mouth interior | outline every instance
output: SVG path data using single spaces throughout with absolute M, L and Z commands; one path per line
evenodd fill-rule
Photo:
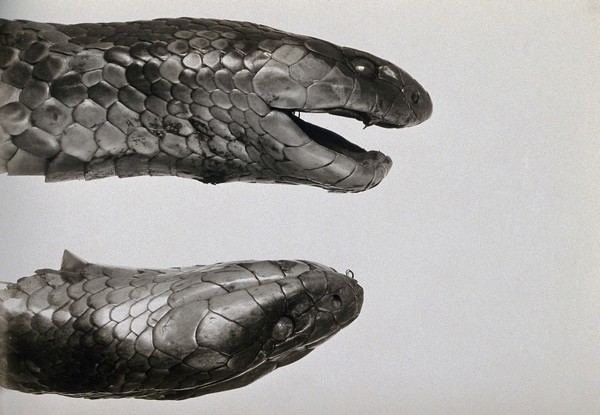
M 334 151 L 345 155 L 354 158 L 359 155 L 367 153 L 367 150 L 345 139 L 345 138 L 334 132 L 303 120 L 291 112 L 285 112 L 295 124 L 309 137 L 320 145 Z M 362 119 L 357 115 L 351 117 L 353 118 Z M 343 114 L 335 114 L 339 116 Z

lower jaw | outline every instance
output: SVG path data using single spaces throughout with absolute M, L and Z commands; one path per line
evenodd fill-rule
M 259 181 L 271 183 L 303 184 L 322 188 L 331 192 L 340 193 L 355 193 L 370 189 L 378 185 L 391 169 L 392 163 L 390 158 L 378 152 L 366 152 L 362 161 L 358 162 L 345 157 L 339 157 L 330 164 L 313 170 L 303 170 L 292 164 L 284 164 L 278 167 L 277 172 L 273 171 L 273 176 L 265 178 Z
M 328 189 L 333 192 L 361 192 L 372 188 L 376 186 L 383 180 L 390 170 L 392 166 L 392 162 L 390 158 L 379 152 L 366 152 L 364 159 L 361 163 L 357 163 L 356 167 L 352 174 L 345 178 L 335 183 L 332 188 Z

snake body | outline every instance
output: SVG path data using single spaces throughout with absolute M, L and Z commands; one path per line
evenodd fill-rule
M 342 192 L 365 190 L 379 184 L 391 166 L 390 158 L 376 151 L 367 151 L 328 130 L 306 122 L 294 114 L 301 112 L 322 112 L 355 118 L 367 125 L 397 128 L 418 124 L 430 116 L 432 107 L 429 95 L 411 76 L 390 62 L 361 51 L 251 23 L 208 19 L 181 18 L 131 22 L 69 25 L 0 20 L 0 171 L 13 175 L 45 175 L 47 181 L 102 178 L 107 176 L 170 175 L 193 178 L 209 184 L 234 181 L 307 184 Z
M 362 306 L 363 292 L 355 280 L 328 267 L 308 261 L 245 261 L 166 269 L 133 269 L 90 264 L 66 251 L 60 270 L 43 269 L 0 291 L 0 351 L 0 385 L 29 393 L 56 393 L 73 397 L 104 398 L 184 399 L 244 386 L 279 367 L 293 362 L 307 354 L 357 317 Z

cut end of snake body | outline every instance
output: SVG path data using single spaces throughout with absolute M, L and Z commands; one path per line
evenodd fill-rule
M 331 131 L 306 122 L 293 114 L 317 112 L 358 119 L 366 126 L 401 128 L 418 124 L 430 117 L 432 106 L 428 93 L 408 74 L 391 63 L 364 52 L 254 24 L 220 20 L 181 18 L 137 22 L 69 25 L 0 20 L 0 170 L 16 175 L 43 174 L 48 181 L 103 178 L 108 176 L 173 175 L 192 178 L 209 183 L 236 181 L 275 183 L 308 184 L 334 191 L 362 191 L 377 185 L 389 171 L 392 160 L 377 151 L 367 151 Z
M 41 269 L 0 291 L 0 375 L 0 386 L 30 393 L 55 393 L 73 397 L 106 398 L 184 399 L 245 386 L 277 368 L 298 360 L 356 319 L 362 306 L 363 292 L 355 280 L 328 267 L 308 261 L 245 261 L 166 269 L 133 269 L 91 264 L 65 251 L 61 270 Z

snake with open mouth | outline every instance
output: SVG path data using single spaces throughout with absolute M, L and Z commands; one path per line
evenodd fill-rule
M 377 151 L 366 151 L 335 133 L 301 119 L 299 113 L 316 112 L 354 118 L 369 126 L 399 128 L 417 125 L 430 117 L 433 108 L 429 95 L 411 76 L 390 62 L 361 51 L 251 23 L 209 19 L 181 18 L 137 22 L 63 25 L 0 19 L 0 173 L 15 175 L 44 175 L 47 181 L 147 175 L 170 175 L 191 178 L 207 183 L 244 182 L 306 184 L 337 192 L 360 192 L 378 185 L 392 167 L 390 158 Z M 2 386 L 33 393 L 53 393 L 91 398 L 130 397 L 153 399 L 181 399 L 243 386 L 272 370 L 299 359 L 357 317 L 362 303 L 362 290 L 353 279 L 316 263 L 301 261 L 251 261 L 165 270 L 124 269 L 89 264 L 66 252 L 61 270 L 42 270 L 0 291 L 0 324 L 3 351 L 0 360 Z
M 337 191 L 362 191 L 377 185 L 392 167 L 390 158 L 376 151 L 367 151 L 332 132 L 302 120 L 294 113 L 321 112 L 355 118 L 368 125 L 390 128 L 410 127 L 427 119 L 433 108 L 428 94 L 410 75 L 391 63 L 364 52 L 254 24 L 220 20 L 181 18 L 106 24 L 51 25 L 22 21 L 0 21 L 0 170 L 12 175 L 45 175 L 46 180 L 92 179 L 110 176 L 175 175 L 212 183 L 232 181 L 302 183 Z

